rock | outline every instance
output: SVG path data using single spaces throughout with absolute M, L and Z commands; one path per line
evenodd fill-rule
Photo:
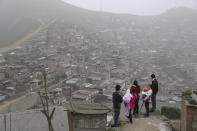
M 177 102 L 173 101 L 169 101 L 169 104 L 175 104 Z
M 181 102 L 181 98 L 176 96 L 171 99 L 177 102 Z
M 171 107 L 163 106 L 161 109 L 161 114 L 165 116 L 169 119 L 174 119 L 172 120 L 180 119 L 181 114 L 181 110 L 179 108 Z
M 161 102 L 166 102 L 168 99 L 164 97 L 161 97 L 157 99 Z

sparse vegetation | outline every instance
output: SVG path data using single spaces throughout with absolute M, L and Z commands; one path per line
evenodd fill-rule
M 194 100 L 189 100 L 189 104 L 193 105 L 197 105 L 197 102 Z

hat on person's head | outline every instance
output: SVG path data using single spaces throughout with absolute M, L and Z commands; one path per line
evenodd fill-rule
M 155 78 L 155 74 L 153 74 L 152 73 L 151 78 Z
M 143 88 L 144 93 L 145 92 L 148 91 L 148 88 Z

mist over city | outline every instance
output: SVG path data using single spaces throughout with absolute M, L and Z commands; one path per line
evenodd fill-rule
M 197 95 L 197 0 L 13 0 L 0 0 L 0 131 L 103 131 L 144 131 L 148 130 L 155 131 L 196 131 Z
M 190 8 L 197 9 L 197 1 L 195 0 L 62 0 L 76 6 L 87 9 L 91 10 L 104 11 L 116 13 L 127 13 L 137 15 L 155 15 L 160 14 L 164 12 L 169 9 L 179 7 L 186 7 Z

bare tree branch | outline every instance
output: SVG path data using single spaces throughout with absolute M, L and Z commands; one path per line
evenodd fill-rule
M 48 122 L 48 127 L 49 131 L 54 131 L 52 123 L 52 119 L 56 108 L 53 108 L 52 112 L 50 114 L 49 105 L 49 99 L 47 86 L 47 82 L 46 75 L 47 77 L 45 70 L 42 71 L 43 76 L 44 84 L 43 82 L 44 89 L 44 93 L 41 93 L 39 90 L 38 94 L 40 98 L 42 104 L 43 110 L 41 111 L 45 116 Z
M 53 108 L 52 112 L 50 116 L 50 119 L 52 119 L 56 108 Z

